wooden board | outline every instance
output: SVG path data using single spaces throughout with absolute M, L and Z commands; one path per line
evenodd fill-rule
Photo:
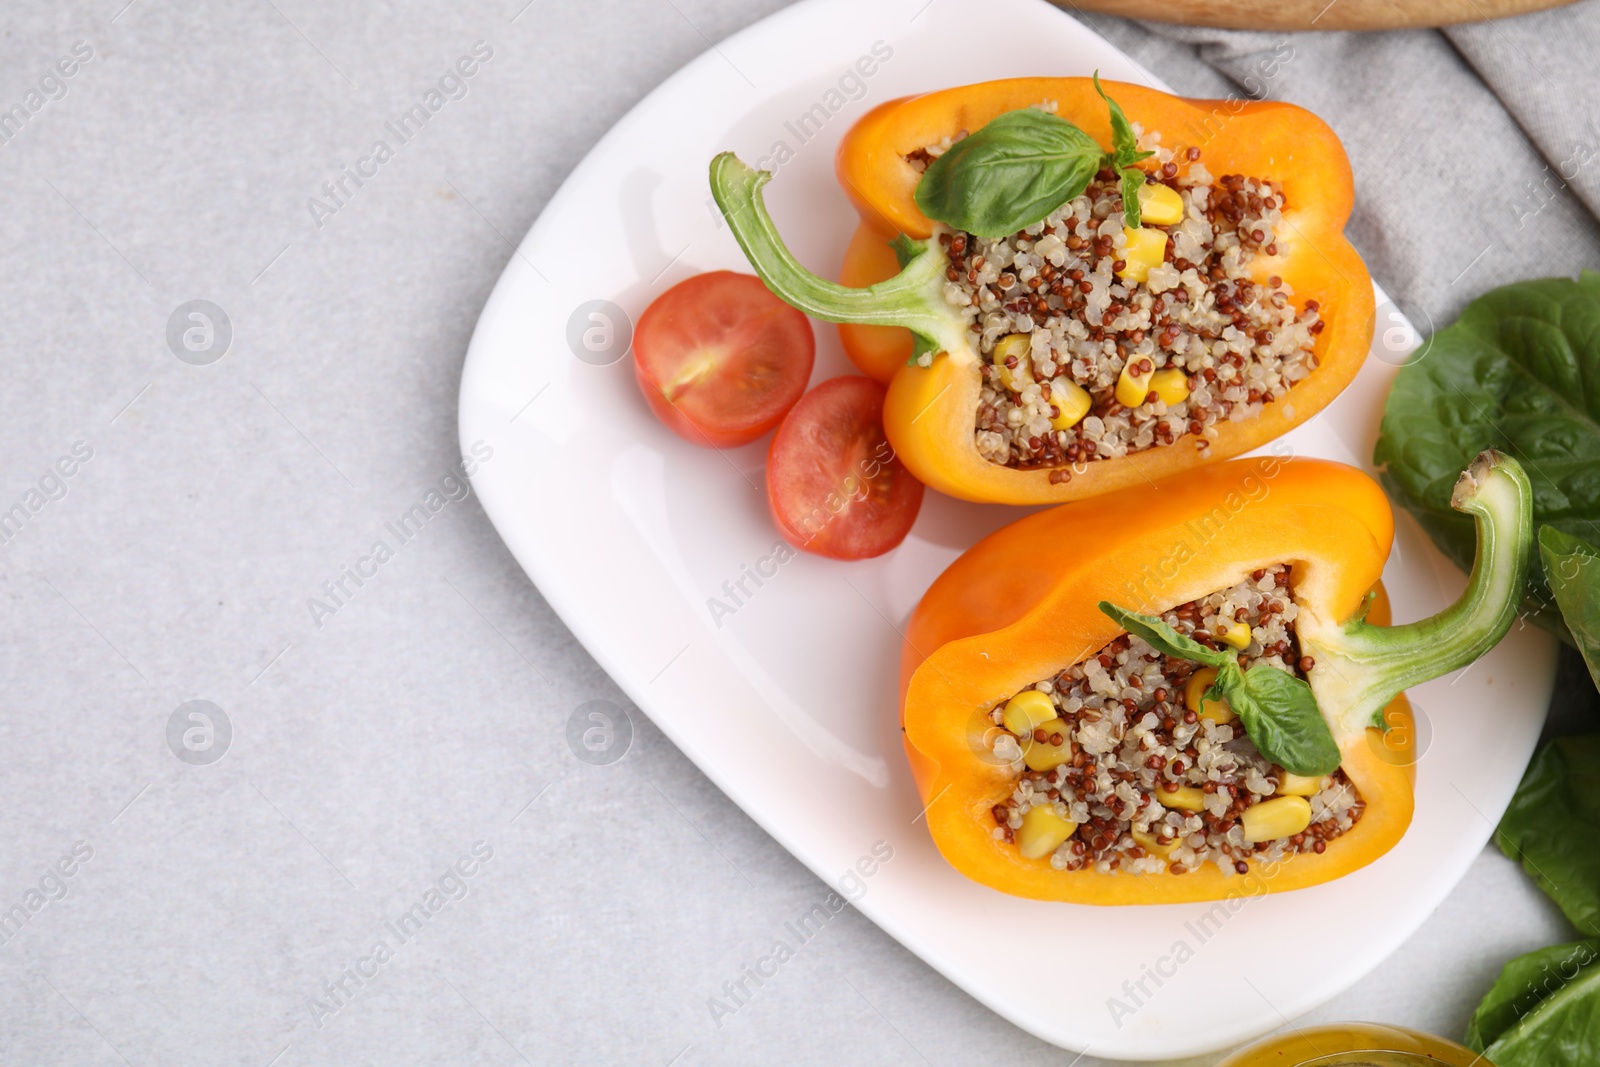
M 1127 17 L 1195 25 L 1258 30 L 1362 30 L 1431 27 L 1511 16 L 1561 6 L 1573 0 L 1331 0 L 1110 0 L 1055 0 L 1062 8 L 1090 10 Z

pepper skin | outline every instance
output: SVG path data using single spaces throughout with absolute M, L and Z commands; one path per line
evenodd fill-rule
M 974 501 L 1025 504 L 1053 503 L 1093 496 L 1242 454 L 1276 438 L 1319 412 L 1350 383 L 1369 349 L 1374 324 L 1374 295 L 1369 273 L 1343 234 L 1355 190 L 1346 154 L 1331 127 L 1301 108 L 1284 103 L 1188 100 L 1133 84 L 1107 82 L 1107 89 L 1145 131 L 1160 131 L 1167 147 L 1200 146 L 1203 162 L 1213 176 L 1236 173 L 1279 181 L 1288 204 L 1277 257 L 1256 256 L 1250 271 L 1256 281 L 1277 275 L 1292 289 L 1296 307 L 1317 299 L 1325 327 L 1314 343 L 1319 368 L 1254 418 L 1222 423 L 1209 451 L 1198 450 L 1192 437 L 1120 458 L 1076 465 L 1069 481 L 1051 484 L 1051 469 L 1015 470 L 990 463 L 976 452 L 972 428 L 981 384 L 977 352 L 946 353 L 927 368 L 906 366 L 913 349 L 909 331 L 900 327 L 841 324 L 845 349 L 862 372 L 891 386 L 885 410 L 885 429 L 906 466 L 925 484 L 954 496 Z M 962 131 L 974 131 L 1004 112 L 1054 99 L 1057 113 L 1109 147 L 1108 111 L 1088 78 L 1022 78 L 983 83 L 887 102 L 868 113 L 847 133 L 838 150 L 835 172 L 863 220 L 846 253 L 839 279 L 848 286 L 862 287 L 895 275 L 900 266 L 886 244 L 898 234 L 925 240 L 934 229 L 913 198 L 920 175 L 904 155 Z M 1190 163 L 1177 159 L 1181 175 Z
M 1309 680 L 1340 751 L 1342 767 L 1367 805 L 1362 819 L 1320 853 L 1297 854 L 1275 864 L 1252 863 L 1250 876 L 1273 892 L 1320 884 L 1364 866 L 1386 853 L 1404 834 L 1413 813 L 1412 718 L 1396 678 L 1434 677 L 1487 650 L 1510 626 L 1520 585 L 1488 588 L 1478 573 L 1521 582 L 1532 518 L 1516 534 L 1518 506 L 1530 516 L 1526 479 L 1506 490 L 1491 537 L 1480 532 L 1480 560 L 1463 602 L 1425 622 L 1399 628 L 1350 622 L 1377 584 L 1394 534 L 1391 510 L 1379 487 L 1363 473 L 1335 462 L 1267 456 L 1213 465 L 1159 486 L 1141 487 L 1031 515 L 985 538 L 958 559 L 931 586 L 908 623 L 902 661 L 902 722 L 905 746 L 934 840 L 947 860 L 969 878 L 1006 893 L 1030 898 L 1106 905 L 1202 901 L 1238 895 L 1242 882 L 1208 862 L 1191 873 L 1144 875 L 1054 870 L 1047 859 L 1025 860 L 1014 845 L 993 839 L 991 809 L 1013 792 L 1017 772 L 992 757 L 990 711 L 1021 690 L 1076 663 L 1123 633 L 1096 605 L 1102 600 L 1149 615 L 1229 587 L 1259 568 L 1289 564 L 1303 650 L 1317 652 Z M 1453 649 L 1447 653 L 1384 650 L 1388 672 L 1340 708 L 1331 707 L 1317 678 L 1359 673 L 1352 662 L 1307 644 L 1310 633 L 1360 633 L 1359 640 Z M 1365 617 L 1368 624 L 1388 621 L 1381 592 Z M 1371 725 L 1379 708 L 1388 733 Z M 1506 474 L 1494 492 L 1515 480 Z

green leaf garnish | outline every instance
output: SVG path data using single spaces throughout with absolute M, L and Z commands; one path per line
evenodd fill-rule
M 1082 194 L 1101 165 L 1104 154 L 1098 143 L 1078 127 L 1052 114 L 1031 107 L 1004 113 L 951 147 L 929 165 L 917 187 L 914 199 L 927 217 L 984 238 L 1001 238 L 1040 222 L 1065 203 Z
M 1136 229 L 1141 227 L 1142 212 L 1138 196 L 1139 189 L 1145 184 L 1144 173 L 1135 167 L 1128 167 L 1120 170 L 1120 179 L 1125 227 Z
M 1239 717 L 1252 741 L 1263 754 L 1293 773 L 1313 778 L 1331 773 L 1341 765 L 1340 751 L 1307 682 L 1263 662 L 1241 672 L 1236 662 L 1219 671 L 1217 689 Z
M 1093 75 L 1093 83 L 1097 92 L 1108 105 L 1112 132 L 1113 147 L 1110 159 L 1117 168 L 1128 166 L 1154 154 L 1149 151 L 1140 151 L 1131 125 L 1117 102 L 1105 92 L 1098 79 L 1098 70 Z
M 1125 225 L 1130 228 L 1139 228 L 1141 224 L 1141 211 L 1138 199 L 1138 190 L 1145 182 L 1145 175 L 1134 164 L 1155 154 L 1151 151 L 1140 151 L 1131 125 L 1120 106 L 1101 86 L 1096 71 L 1093 79 L 1096 90 L 1109 107 L 1113 147 L 1106 160 L 1119 173 Z
M 1307 682 L 1261 662 L 1246 670 L 1240 669 L 1237 651 L 1208 648 L 1156 617 L 1132 612 L 1103 601 L 1098 606 L 1103 613 L 1165 655 L 1218 668 L 1217 678 L 1207 695 L 1221 697 L 1236 711 L 1249 737 L 1263 756 L 1295 774 L 1312 777 L 1333 773 L 1341 763 L 1339 749 Z
M 1016 233 L 1045 219 L 1062 205 L 1082 194 L 1100 167 L 1110 166 L 1120 175 L 1126 225 L 1138 227 L 1140 216 L 1137 193 L 1146 176 L 1133 165 L 1155 153 L 1139 150 L 1132 127 L 1119 105 L 1101 88 L 1096 71 L 1094 87 L 1110 108 L 1113 148 L 1106 153 L 1093 138 L 1072 123 L 1034 107 L 1005 112 L 951 147 L 928 165 L 915 191 L 915 201 L 927 217 L 984 238 L 995 239 Z
M 1140 638 L 1164 655 L 1219 668 L 1230 661 L 1229 655 L 1222 651 L 1209 648 L 1170 626 L 1158 617 L 1132 612 L 1102 600 L 1098 605 L 1098 609 L 1120 625 L 1126 632 Z

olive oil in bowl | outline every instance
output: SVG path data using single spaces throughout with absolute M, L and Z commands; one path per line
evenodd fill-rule
M 1494 1067 L 1487 1059 L 1452 1042 L 1396 1027 L 1367 1023 L 1349 1023 L 1303 1029 L 1265 1039 L 1235 1053 L 1217 1067 Z

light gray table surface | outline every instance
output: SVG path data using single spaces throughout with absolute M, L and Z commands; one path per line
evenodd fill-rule
M 624 699 L 524 578 L 473 498 L 456 499 L 456 387 L 474 320 L 518 241 L 569 170 L 627 108 L 713 42 L 780 5 L 703 0 L 314 4 L 302 0 L 103 0 L 9 6 L 0 18 L 0 106 L 23 109 L 0 123 L 3 410 L 0 433 L 0 623 L 0 913 L 0 1023 L 0 1064 L 745 1064 L 1070 1064 L 1074 1057 L 1012 1028 L 849 908 L 745 1008 L 717 1025 L 706 1002 L 826 887 L 744 816 L 641 715 L 631 750 L 611 767 L 580 764 L 565 740 L 569 714 L 591 698 Z M 1472 1006 L 1507 957 L 1568 936 L 1563 920 L 1511 863 L 1491 849 L 1425 925 L 1386 963 L 1311 1019 L 1382 1019 L 1459 1037 Z M 426 127 L 318 227 L 306 202 L 479 41 L 492 53 Z M 416 538 L 322 619 L 309 609 L 396 517 L 434 489 L 447 501 Z M 221 359 L 184 305 L 198 299 L 220 308 L 231 337 Z M 387 927 L 442 884 L 444 904 L 403 941 Z M 212 736 L 189 713 L 191 700 L 211 701 Z M 1279 950 L 1262 967 L 1316 965 Z

